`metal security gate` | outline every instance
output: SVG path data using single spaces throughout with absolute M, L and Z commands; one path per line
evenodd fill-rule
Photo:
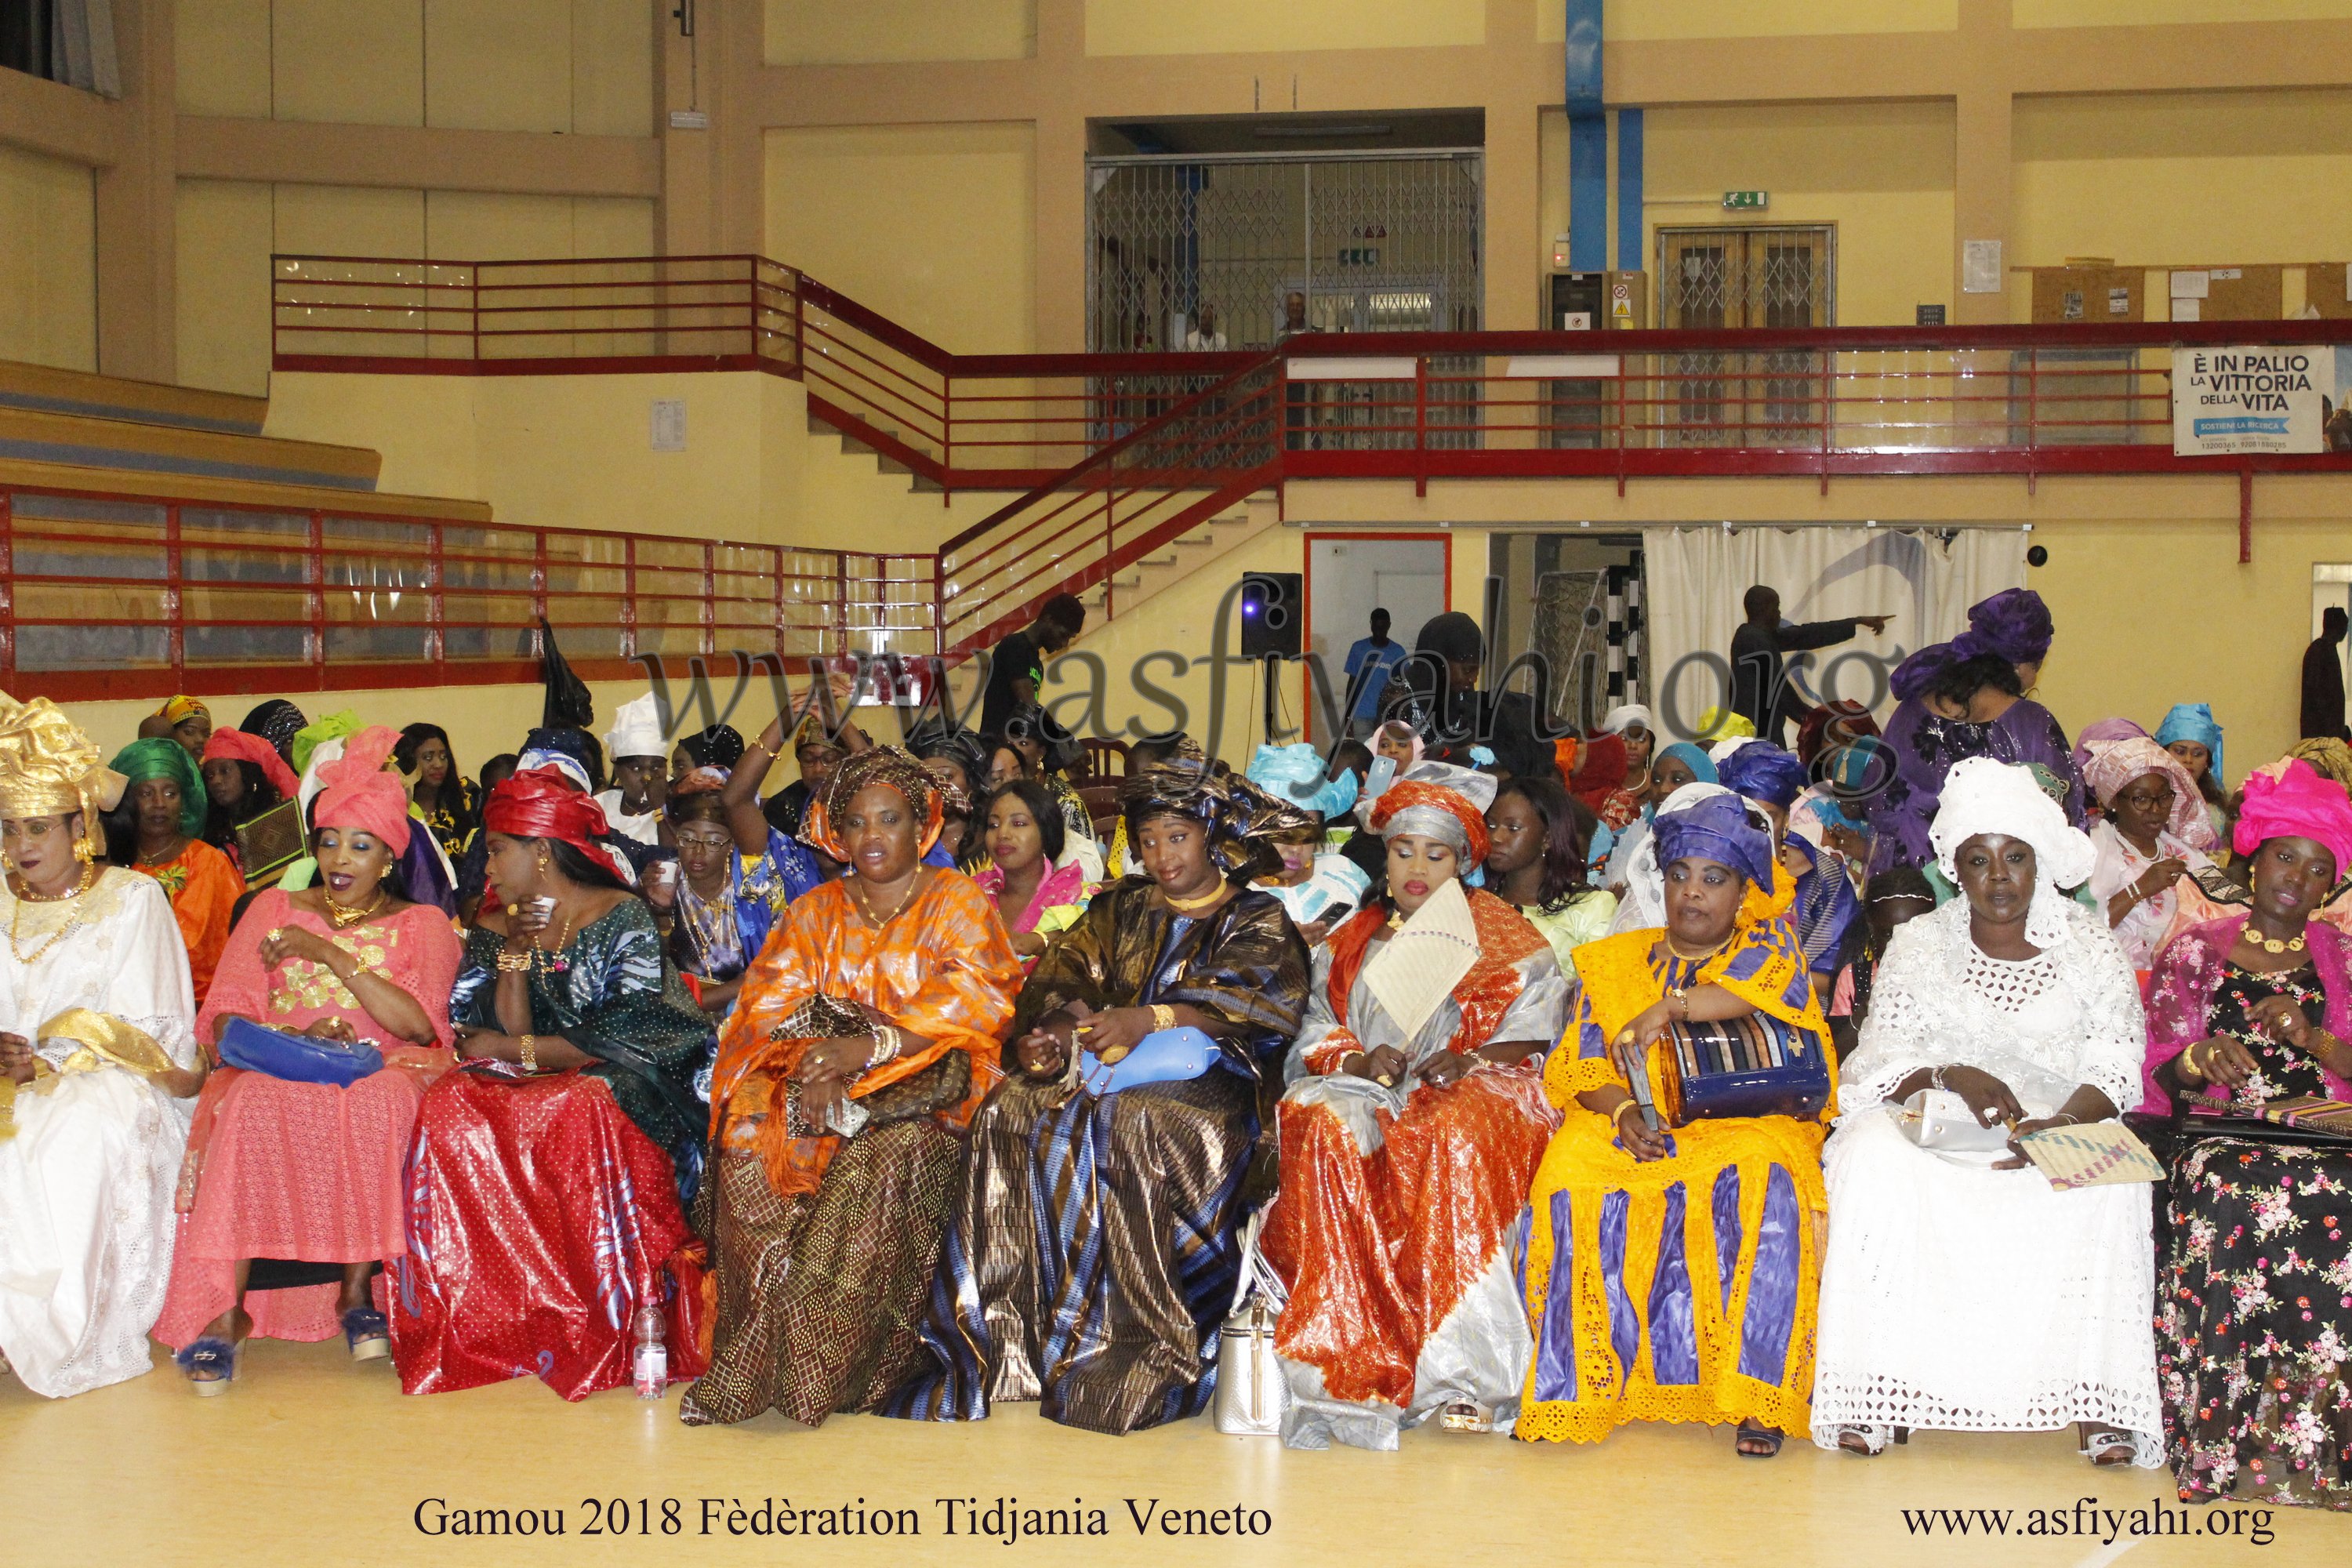
M 1830 226 L 1768 227 L 1723 226 L 1656 231 L 1660 326 L 1700 330 L 1823 327 L 1834 324 L 1835 264 L 1834 229 Z M 1757 354 L 1693 353 L 1668 356 L 1661 419 L 1668 445 L 1693 447 L 1811 447 L 1821 444 L 1822 356 L 1805 351 Z
M 1286 295 L 1303 294 L 1307 325 L 1325 331 L 1475 331 L 1480 329 L 1483 153 L 1473 148 L 1384 153 L 1098 156 L 1088 158 L 1087 348 L 1097 352 L 1181 351 L 1208 305 L 1227 346 L 1235 350 L 1270 345 L 1284 329 Z

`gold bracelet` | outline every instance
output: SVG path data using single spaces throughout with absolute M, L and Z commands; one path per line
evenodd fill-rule
M 520 952 L 501 950 L 497 956 L 497 970 L 502 973 L 526 973 L 531 969 L 533 950 L 527 949 Z
M 535 1075 L 540 1071 L 536 1055 L 536 1038 L 534 1035 L 527 1033 L 518 1037 L 520 1063 L 526 1073 Z
M 1171 1030 L 1178 1026 L 1174 1006 L 1167 1005 L 1153 1005 L 1151 1010 L 1154 1031 Z
M 1622 1128 L 1623 1113 L 1628 1107 L 1638 1108 L 1638 1101 L 1629 1094 L 1624 1100 L 1621 1100 L 1612 1114 L 1612 1124 Z
M 2196 1059 L 2197 1047 L 2205 1042 L 2193 1040 L 2181 1052 L 2179 1059 L 2181 1067 L 2193 1081 L 2200 1083 L 2207 1081 L 2208 1075 Z

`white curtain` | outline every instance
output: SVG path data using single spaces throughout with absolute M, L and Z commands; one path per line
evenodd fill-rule
M 2005 588 L 2025 585 L 2030 536 L 2018 527 L 1930 529 L 1811 526 L 1792 528 L 1706 525 L 1643 530 L 1648 614 L 1645 684 L 1661 724 L 1679 738 L 1690 734 L 1706 708 L 1728 702 L 1728 653 L 1733 631 L 1744 619 L 1742 597 L 1751 585 L 1767 584 L 1780 592 L 1783 618 L 1801 623 L 1879 613 L 1893 617 L 1882 637 L 1862 628 L 1852 642 L 1811 655 L 1795 679 L 1809 701 L 1847 697 L 1870 705 L 1882 722 L 1892 710 L 1884 676 L 1906 654 L 1963 631 L 1969 606 Z

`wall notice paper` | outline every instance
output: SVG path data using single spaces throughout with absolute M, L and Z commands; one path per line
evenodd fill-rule
M 1477 960 L 1478 943 L 1475 921 L 1458 879 L 1448 879 L 1364 966 L 1363 979 L 1382 1008 L 1408 1037 L 1416 1033 Z
M 1969 293 L 1997 293 L 2002 290 L 2002 241 L 1996 239 L 1964 240 L 1962 268 L 1962 289 Z
M 2029 1135 L 2019 1142 L 2021 1149 L 2057 1192 L 2098 1185 L 2158 1182 L 2165 1178 L 2164 1168 L 2130 1130 L 2117 1121 L 2057 1126 Z
M 2192 299 L 2203 299 L 2209 297 L 2211 274 L 2207 270 L 2176 270 L 2169 274 L 2169 295 L 2173 300 Z
M 2323 399 L 2335 389 L 2333 352 L 2317 348 L 2249 346 L 2178 348 L 2173 353 L 2172 393 L 2175 455 L 2221 455 L 2240 453 L 2315 453 L 2323 449 Z

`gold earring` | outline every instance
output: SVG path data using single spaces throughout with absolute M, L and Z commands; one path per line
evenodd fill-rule
M 77 860 L 86 866 L 93 863 L 96 858 L 94 850 L 87 838 L 77 838 L 74 847 L 74 854 Z

